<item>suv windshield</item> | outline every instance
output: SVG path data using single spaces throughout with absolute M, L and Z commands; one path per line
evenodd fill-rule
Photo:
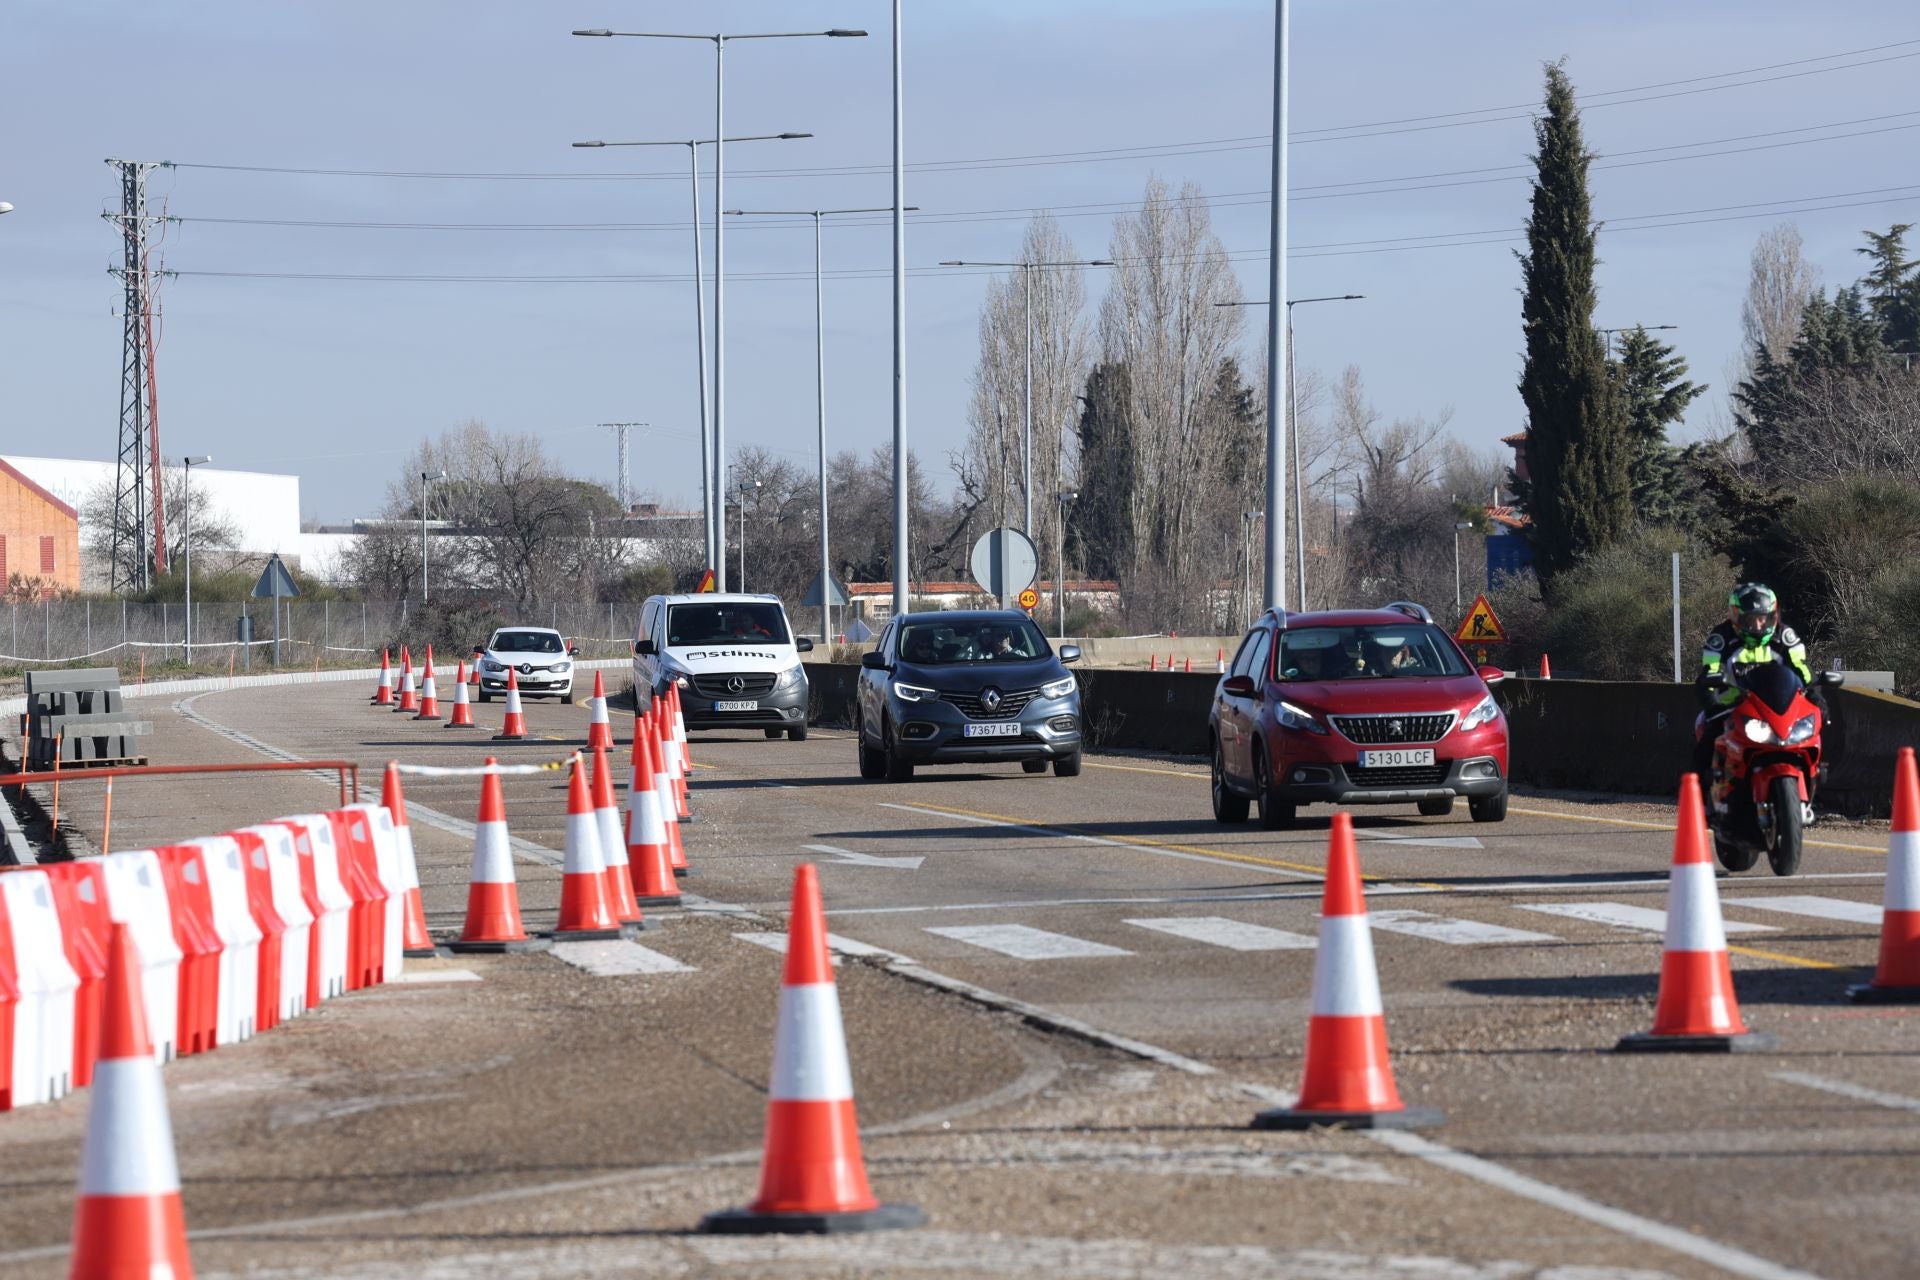
M 557 654 L 565 651 L 560 635 L 549 631 L 521 630 L 506 630 L 495 633 L 490 648 L 496 652 L 503 652 Z
M 1446 636 L 1436 627 L 1411 621 L 1407 624 L 1293 628 L 1282 632 L 1277 678 L 1290 681 L 1321 682 L 1357 679 L 1415 677 L 1450 677 L 1468 674 L 1468 668 Z
M 743 645 L 777 645 L 789 643 L 790 638 L 782 608 L 776 601 L 726 602 L 673 605 L 669 611 L 666 643 L 670 647 L 724 644 Z
M 920 666 L 932 666 L 988 662 L 1031 661 L 1051 654 L 1044 637 L 1032 622 L 1023 618 L 991 618 L 966 621 L 924 621 L 904 625 L 897 650 L 901 661 Z

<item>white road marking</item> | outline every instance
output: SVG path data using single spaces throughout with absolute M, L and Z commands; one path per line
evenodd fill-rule
M 906 960 L 907 958 L 894 952 L 829 932 L 827 939 L 831 962 L 837 966 L 840 955 L 887 960 Z M 733 933 L 734 938 L 784 955 L 787 944 L 787 934 L 781 932 L 763 931 L 744 931 Z
M 695 968 L 673 958 L 621 938 L 590 941 L 557 941 L 550 950 L 555 957 L 594 976 L 622 976 L 693 972 Z
M 832 858 L 835 863 L 855 866 L 909 870 L 919 869 L 925 859 L 920 856 L 884 856 L 859 853 L 834 846 L 821 844 L 804 845 L 805 850 Z
M 1124 920 L 1127 924 L 1239 952 L 1259 952 L 1281 950 L 1313 950 L 1317 940 L 1311 936 L 1237 921 L 1222 917 L 1206 916 Z
M 1879 927 L 1882 922 L 1882 908 L 1878 905 L 1816 896 L 1785 895 L 1776 897 L 1730 898 L 1723 900 L 1726 905 L 1863 924 Z
M 470 970 L 462 969 L 407 969 L 391 981 L 404 984 L 464 983 L 481 981 L 480 975 Z
M 1442 917 L 1419 911 L 1396 909 L 1369 912 L 1369 919 L 1375 929 L 1453 945 L 1475 945 L 1552 942 L 1561 941 L 1557 936 L 1461 919 Z
M 1440 836 L 1405 834 L 1394 832 L 1356 828 L 1355 834 L 1358 839 L 1440 848 L 1452 848 L 1480 850 L 1486 847 L 1476 836 Z
M 1775 1079 L 1892 1109 L 1920 1113 L 1920 1098 L 1885 1092 L 1801 1072 L 1786 1071 L 1770 1073 Z
M 1663 910 L 1610 902 L 1571 902 L 1564 903 L 1515 904 L 1519 909 L 1544 913 L 1637 931 L 1665 933 L 1667 913 Z M 1777 927 L 1737 921 L 1724 921 L 1725 933 L 1777 932 Z
M 1073 958 L 1129 956 L 1131 952 L 1103 944 L 1020 925 L 931 926 L 927 932 L 1023 960 L 1045 960 Z

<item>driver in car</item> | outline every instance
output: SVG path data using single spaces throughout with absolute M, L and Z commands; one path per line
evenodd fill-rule
M 1010 632 L 1003 628 L 990 628 L 982 632 L 982 643 L 987 658 L 999 658 L 1013 655 L 1012 637 Z

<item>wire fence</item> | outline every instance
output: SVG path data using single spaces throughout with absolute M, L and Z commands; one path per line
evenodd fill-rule
M 8 601 L 0 611 L 0 666 L 31 669 L 84 662 L 181 666 L 213 670 L 240 669 L 273 662 L 276 615 L 272 600 L 196 603 L 192 607 L 190 649 L 187 606 L 179 603 L 144 604 L 121 601 Z M 280 602 L 277 621 L 281 664 L 362 665 L 377 658 L 382 647 L 409 630 L 409 614 L 419 614 L 419 603 L 296 599 Z M 547 625 L 560 631 L 588 657 L 615 657 L 630 652 L 637 605 L 578 601 L 546 605 L 513 620 L 524 625 Z M 488 636 L 478 633 L 469 643 L 482 644 Z

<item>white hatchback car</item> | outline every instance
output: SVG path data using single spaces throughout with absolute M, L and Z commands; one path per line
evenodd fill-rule
M 572 671 L 578 647 L 569 645 L 558 631 L 549 628 L 529 627 L 504 627 L 496 630 L 485 645 L 474 648 L 474 657 L 479 676 L 478 701 L 485 702 L 506 692 L 509 668 L 515 673 L 515 684 L 523 696 L 556 697 L 567 705 L 574 702 Z

